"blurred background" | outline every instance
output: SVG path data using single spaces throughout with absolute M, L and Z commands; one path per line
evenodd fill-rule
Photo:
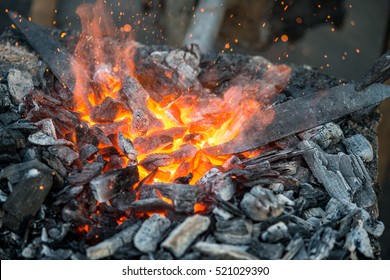
M 165 44 L 177 47 L 182 47 L 188 29 L 194 19 L 194 13 L 204 13 L 199 5 L 210 3 L 215 6 L 213 17 L 219 16 L 220 22 L 211 22 L 204 27 L 211 30 L 213 44 L 210 50 L 218 52 L 231 52 L 264 56 L 273 62 L 280 62 L 309 65 L 335 77 L 350 80 L 359 80 L 381 54 L 390 49 L 390 0 L 378 0 L 374 1 L 356 0 L 234 0 L 105 0 L 112 11 L 113 18 L 120 29 L 129 25 L 137 40 L 145 44 Z M 5 10 L 14 10 L 40 24 L 61 29 L 80 30 L 80 24 L 75 11 L 77 6 L 83 3 L 94 3 L 94 0 L 0 0 L 0 33 L 10 24 Z M 387 229 L 382 237 L 382 257 L 390 260 L 390 100 L 380 106 L 383 115 L 379 129 L 379 175 L 378 180 L 383 190 L 380 200 L 380 218 L 385 224 Z M 207 21 L 207 15 L 203 15 Z

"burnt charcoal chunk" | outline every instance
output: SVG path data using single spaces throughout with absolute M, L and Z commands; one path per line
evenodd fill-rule
M 210 218 L 204 216 L 198 215 L 194 215 L 196 216 L 189 217 L 172 231 L 162 244 L 162 247 L 170 251 L 174 255 L 178 258 L 182 256 L 188 248 L 197 238 L 201 234 L 207 230 L 210 224 Z
M 12 104 L 8 91 L 7 86 L 3 84 L 0 84 L 0 112 L 4 112 L 8 111 Z
M 131 191 L 123 190 L 113 198 L 111 200 L 111 204 L 116 208 L 121 211 L 125 211 L 129 209 L 130 208 L 132 203 L 135 201 L 136 197 L 136 193 L 133 191 Z
M 52 146 L 48 148 L 48 149 L 51 154 L 57 157 L 65 164 L 69 166 L 79 157 L 78 153 L 77 153 L 73 150 L 65 146 Z
M 246 252 L 244 248 L 240 246 L 221 244 L 212 243 L 206 242 L 199 242 L 195 244 L 194 249 L 214 259 L 223 260 L 255 260 L 259 258 Z
M 10 94 L 12 101 L 16 104 L 18 104 L 22 102 L 24 96 L 25 96 L 31 91 L 34 89 L 33 78 L 32 76 L 29 72 L 25 71 L 21 71 L 16 69 L 10 69 L 9 73 L 8 74 L 8 86 Z
M 21 118 L 20 114 L 11 111 L 11 112 L 4 113 L 0 114 L 0 123 L 4 125 L 8 125 L 17 121 Z
M 157 249 L 157 246 L 165 232 L 167 231 L 171 224 L 170 220 L 157 214 L 155 214 L 144 222 L 141 227 L 136 234 L 134 238 L 134 244 L 137 249 L 144 253 L 148 253 L 153 252 Z
M 243 199 L 240 204 L 241 209 L 243 210 L 248 217 L 255 221 L 264 221 L 271 217 L 276 217 L 283 213 L 284 207 L 279 203 L 277 198 L 272 191 L 258 186 L 253 188 L 252 188 L 250 192 L 245 194 Z
M 93 179 L 90 184 L 93 193 L 95 198 L 99 202 L 104 202 L 112 198 L 125 188 L 130 189 L 134 184 L 138 182 L 139 178 L 138 169 L 136 166 L 131 166 L 123 169 L 111 170 Z
M 240 245 L 249 244 L 251 241 L 253 228 L 251 220 L 237 219 L 231 219 L 233 220 L 221 221 L 216 221 L 216 230 L 215 235 L 216 239 L 222 243 L 226 243 L 234 245 Z
M 84 162 L 89 159 L 99 151 L 99 150 L 95 145 L 91 144 L 88 144 L 84 145 L 80 152 L 80 159 Z
M 113 122 L 116 118 L 121 108 L 121 103 L 115 100 L 110 97 L 108 97 L 104 99 L 104 101 L 99 105 L 94 107 L 92 111 L 91 118 L 92 121 L 96 122 L 105 123 L 109 123 Z
M 9 130 L 5 130 L 0 128 L 0 152 L 10 153 L 14 153 L 15 152 L 19 149 L 24 148 L 26 144 L 25 142 L 26 142 L 25 138 L 23 134 L 17 131 Z
M 314 234 L 309 243 L 308 251 L 310 260 L 311 259 L 318 260 L 325 259 L 328 257 L 334 246 L 336 241 L 337 233 L 336 231 L 329 227 L 322 227 Z
M 284 250 L 285 249 L 283 245 L 279 243 L 275 244 L 261 242 L 257 240 L 253 240 L 250 245 L 249 248 L 250 248 L 248 252 L 256 256 L 260 259 L 269 260 L 277 260 L 281 258 Z
M 42 132 L 38 132 L 33 134 L 28 137 L 28 141 L 34 144 L 42 146 L 64 145 L 73 146 L 73 143 L 69 141 L 62 139 L 55 139 L 52 137 L 47 135 Z
M 68 182 L 72 185 L 76 186 L 77 185 L 83 185 L 89 183 L 90 181 L 101 173 L 103 169 L 105 164 L 100 162 L 95 162 L 84 165 L 82 170 L 79 172 L 72 173 L 68 178 Z
M 41 162 L 37 161 L 28 163 L 29 167 L 16 185 L 15 185 L 11 194 L 3 206 L 5 213 L 4 222 L 4 226 L 16 232 L 19 232 L 25 228 L 29 219 L 33 218 L 40 208 L 51 188 L 53 183 L 52 170 Z M 15 170 L 9 170 L 4 173 L 9 174 L 15 173 Z M 21 165 L 17 165 L 15 169 L 22 169 Z M 13 176 L 20 176 L 20 173 Z M 15 182 L 15 178 L 11 181 Z
M 142 213 L 149 212 L 159 212 L 171 209 L 174 207 L 172 205 L 158 198 L 146 198 L 148 199 L 143 199 L 135 201 L 136 202 L 131 203 L 130 208 L 131 208 L 136 212 Z

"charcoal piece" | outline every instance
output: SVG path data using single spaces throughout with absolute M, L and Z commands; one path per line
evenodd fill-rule
M 110 156 L 108 162 L 106 166 L 106 169 L 110 170 L 113 169 L 120 169 L 125 167 L 126 165 L 126 160 L 120 156 L 115 154 L 114 154 Z
M 40 208 L 51 188 L 53 183 L 52 170 L 41 162 L 35 160 L 34 163 L 30 163 L 30 168 L 24 173 L 20 173 L 15 176 L 21 177 L 20 181 L 14 186 L 11 194 L 3 206 L 5 213 L 4 222 L 4 226 L 15 232 L 20 232 L 27 226 L 26 224 L 29 219 L 33 218 Z
M 176 212 L 181 213 L 192 214 L 194 210 L 195 203 L 203 201 L 207 196 L 208 192 L 196 186 L 179 184 L 173 184 L 155 183 L 153 186 L 161 192 L 162 196 L 166 197 L 172 200 L 174 208 Z
M 171 155 L 162 153 L 157 153 L 159 154 L 151 154 L 149 155 L 143 160 L 139 163 L 142 166 L 149 172 L 153 171 L 154 170 L 159 167 L 166 166 L 168 166 L 174 163 L 174 160 Z
M 56 226 L 49 229 L 48 232 L 49 237 L 57 241 L 62 241 L 69 231 L 71 224 L 65 223 L 58 223 Z
M 309 140 L 315 143 L 323 149 L 325 149 L 332 145 L 337 144 L 340 140 L 344 138 L 343 132 L 340 127 L 336 124 L 332 122 L 326 124 L 318 126 L 309 130 L 299 133 L 298 136 L 301 140 Z
M 234 155 L 229 158 L 222 164 L 222 168 L 226 170 L 228 170 L 240 165 L 241 163 L 241 162 L 240 158 Z
M 88 161 L 87 160 L 92 158 L 99 150 L 95 145 L 91 144 L 87 144 L 83 146 L 80 152 L 80 159 L 84 162 Z
M 353 211 L 357 208 L 357 206 L 347 201 L 342 201 L 335 199 L 331 198 L 325 208 L 325 215 L 322 220 L 322 224 L 326 224 L 330 222 L 335 222 L 340 220 Z
M 360 134 L 357 134 L 343 140 L 343 143 L 346 148 L 346 149 L 349 154 L 353 154 L 358 156 L 365 162 L 369 162 L 373 160 L 374 154 L 373 149 L 370 143 L 364 136 Z
M 140 227 L 140 223 L 136 223 L 129 226 L 113 236 L 94 246 L 92 246 L 86 249 L 86 254 L 88 258 L 94 260 L 98 259 L 102 259 L 113 255 L 120 248 L 132 242 L 135 234 Z
M 23 99 L 28 93 L 34 89 L 33 79 L 31 74 L 27 71 L 22 71 L 15 69 L 10 69 L 8 75 L 8 84 L 9 92 L 13 102 L 17 104 L 21 103 Z
M 159 242 L 165 233 L 169 228 L 171 224 L 170 220 L 155 213 L 153 216 L 146 220 L 136 234 L 134 238 L 134 244 L 137 249 L 144 253 L 150 253 L 155 251 Z
M 187 144 L 183 144 L 180 148 L 172 152 L 171 155 L 174 159 L 176 161 L 182 161 L 186 159 L 191 159 L 194 157 L 198 150 L 195 146 Z
M 284 239 L 289 237 L 289 235 L 288 228 L 284 222 L 279 222 L 267 228 L 265 232 L 262 233 L 261 237 L 263 241 L 268 242 L 276 242 Z
M 285 248 L 284 247 L 281 243 L 274 244 L 261 242 L 255 239 L 250 244 L 248 252 L 252 254 L 260 259 L 267 260 L 277 260 L 281 258 L 283 254 Z
M 234 196 L 236 189 L 236 185 L 230 176 L 225 176 L 222 172 L 215 168 L 213 168 L 206 172 L 204 176 L 197 181 L 196 184 L 203 188 L 207 190 L 209 189 L 217 195 L 221 199 L 225 201 L 229 201 Z
M 194 249 L 214 259 L 223 260 L 256 260 L 259 259 L 255 256 L 246 252 L 246 247 L 232 245 L 220 244 L 205 242 L 199 242 L 194 245 Z
M 90 181 L 101 173 L 105 165 L 104 163 L 98 162 L 93 162 L 87 164 L 83 166 L 81 172 L 75 172 L 69 175 L 67 179 L 68 183 L 75 186 L 78 185 L 83 185 L 89 183 Z
M 272 217 L 276 217 L 283 213 L 284 207 L 278 203 L 278 201 L 276 197 L 271 190 L 266 189 L 259 186 L 252 188 L 250 192 L 246 193 L 240 204 L 241 208 L 248 217 L 255 221 L 264 221 Z
M 141 135 L 145 135 L 148 130 L 155 128 L 162 128 L 162 122 L 158 119 L 155 116 L 148 108 L 147 103 L 148 97 L 149 99 L 149 94 L 143 87 L 136 79 L 129 75 L 122 81 L 122 89 L 118 92 L 121 99 L 133 113 L 133 122 L 131 126 L 131 135 L 137 136 Z
M 305 150 L 303 156 L 313 174 L 318 181 L 323 184 L 326 190 L 331 197 L 348 201 L 352 201 L 352 192 L 351 188 L 347 183 L 340 171 L 333 171 L 327 166 L 331 163 L 326 159 L 325 153 L 318 148 L 316 148 L 314 143 L 305 140 L 299 144 L 299 148 Z
M 104 146 L 112 146 L 113 144 L 111 141 L 104 133 L 100 128 L 96 126 L 92 126 L 90 129 L 90 133 L 97 138 L 98 142 Z
M 178 184 L 186 184 L 188 185 L 191 181 L 193 177 L 193 175 L 194 174 L 190 173 L 188 175 L 176 178 L 173 183 Z
M 72 209 L 75 207 L 68 206 L 64 206 L 66 207 L 62 208 L 61 216 L 63 220 L 64 221 L 80 227 L 84 227 L 86 225 L 90 225 L 91 221 L 88 216 L 89 216 L 89 213 L 85 213 L 85 211 L 81 211 L 80 209 Z
M 286 260 L 290 260 L 295 258 L 295 257 L 302 248 L 304 248 L 304 241 L 302 237 L 298 234 L 295 234 L 293 238 L 291 239 L 286 248 L 286 253 L 284 254 L 282 259 Z
M 52 154 L 46 151 L 42 151 L 42 160 L 49 166 L 58 172 L 62 177 L 66 177 L 68 172 L 67 171 L 64 165 L 61 160 Z
M 108 96 L 108 97 L 105 98 L 101 104 L 94 107 L 91 113 L 91 120 L 98 123 L 109 123 L 114 122 L 114 121 L 117 117 L 118 114 L 123 106 L 121 103 Z
M 285 206 L 286 208 L 289 207 L 293 207 L 295 206 L 295 202 L 293 201 L 289 198 L 282 194 L 276 194 L 276 197 L 279 204 Z
M 161 246 L 171 252 L 175 257 L 180 258 L 185 252 L 192 243 L 203 233 L 207 230 L 210 224 L 210 220 L 207 216 L 195 215 L 188 218 L 182 223 L 174 229 L 164 241 Z
M 169 129 L 153 132 L 145 136 L 136 137 L 133 142 L 135 149 L 141 154 L 145 154 L 150 153 L 158 149 L 161 149 L 168 146 L 172 144 L 174 139 L 182 138 L 185 132 L 186 132 L 186 128 L 177 127 Z
M 379 238 L 383 233 L 385 229 L 385 228 L 384 224 L 380 221 L 378 221 L 371 219 L 369 219 L 365 221 L 364 225 L 364 229 L 371 235 L 377 238 Z
M 133 191 L 129 191 L 125 189 L 126 190 L 122 190 L 121 192 L 111 199 L 111 204 L 117 209 L 121 211 L 125 211 L 129 209 L 131 207 L 131 203 L 132 203 L 135 201 L 136 197 L 136 193 Z
M 46 146 L 61 145 L 73 146 L 75 145 L 71 142 L 63 139 L 55 139 L 52 137 L 47 135 L 42 132 L 38 132 L 33 134 L 28 137 L 28 141 L 33 144 L 42 146 Z
M 329 195 L 324 191 L 307 183 L 302 183 L 301 186 L 299 193 L 300 196 L 306 199 L 308 203 L 307 207 L 313 207 L 320 206 L 324 203 L 327 203 L 329 199 Z
M 354 193 L 353 202 L 357 204 L 359 207 L 366 208 L 370 207 L 376 203 L 377 199 L 373 186 L 373 183 L 370 175 L 365 167 L 363 162 L 361 158 L 355 155 L 351 155 L 352 164 L 354 168 L 354 173 L 362 182 L 362 187 Z
M 48 118 L 47 119 L 43 119 L 37 122 L 36 124 L 40 130 L 40 131 L 49 136 L 55 139 L 57 139 L 57 136 L 54 124 L 52 119 Z
M 334 246 L 336 241 L 337 233 L 336 231 L 329 227 L 321 227 L 312 237 L 308 245 L 308 250 L 309 258 L 313 260 L 322 260 L 327 258 L 332 250 Z
M 26 174 L 29 170 L 33 169 L 44 170 L 49 170 L 46 165 L 45 165 L 35 158 L 34 160 L 22 163 L 11 165 L 5 168 L 0 171 L 0 179 L 7 179 L 11 185 L 16 185 L 20 183 L 23 176 L 20 176 Z
M 64 146 L 50 146 L 48 149 L 49 152 L 53 155 L 57 157 L 61 160 L 64 161 L 62 162 L 68 166 L 69 166 L 77 159 L 79 158 L 79 154 L 73 150 L 68 147 Z
M 73 251 L 69 249 L 59 249 L 55 250 L 51 249 L 46 245 L 42 244 L 42 249 L 40 253 L 43 257 L 43 259 L 48 260 L 65 260 L 70 259 L 70 258 L 73 253 Z
M 371 246 L 370 239 L 367 232 L 363 227 L 363 221 L 361 220 L 357 220 L 352 228 L 348 234 L 347 232 L 344 248 L 348 249 L 352 254 L 355 253 L 356 250 L 363 254 L 365 257 L 370 258 L 374 258 L 374 255 L 373 250 Z
M 8 91 L 7 86 L 3 84 L 0 84 L 0 112 L 4 112 L 8 111 L 12 104 Z
M 235 205 L 229 202 L 224 201 L 222 200 L 218 200 L 218 207 L 234 216 L 241 217 L 245 217 L 245 215 L 241 209 L 240 209 Z
M 227 211 L 222 208 L 218 207 L 214 207 L 214 208 L 212 212 L 214 215 L 217 221 L 226 221 L 234 217 L 231 213 Z
M 150 212 L 148 213 L 155 212 L 159 212 L 171 209 L 174 207 L 172 205 L 158 198 L 147 198 L 149 199 L 144 199 L 138 200 L 132 203 L 131 202 L 130 208 L 139 213 L 145 213 Z
M 137 163 L 137 159 L 138 153 L 134 147 L 134 146 L 130 139 L 124 137 L 123 133 L 121 132 L 119 132 L 118 137 L 118 143 L 119 147 L 126 157 L 130 160 L 130 164 L 135 164 Z
M 306 210 L 303 212 L 303 216 L 306 220 L 312 217 L 318 218 L 322 218 L 325 214 L 325 211 L 321 208 L 317 207 L 313 208 L 310 208 Z
M 313 217 L 311 217 L 306 220 L 314 229 L 317 229 L 321 224 L 321 218 Z
M 4 126 L 8 125 L 17 121 L 21 118 L 21 115 L 15 112 L 11 111 L 8 112 L 0 114 L 0 124 L 4 125 Z
M 24 119 L 22 119 L 17 122 L 9 125 L 8 127 L 8 131 L 9 130 L 19 131 L 25 135 L 29 135 L 34 133 L 38 131 L 39 130 L 36 125 Z
M 274 183 L 269 186 L 269 187 L 274 193 L 279 194 L 283 193 L 284 189 L 285 189 L 283 184 L 281 183 Z
M 242 245 L 249 244 L 251 241 L 253 228 L 251 220 L 237 219 L 234 219 L 226 221 L 216 221 L 216 230 L 214 234 L 216 238 L 219 242 L 224 243 L 235 245 Z
M 134 184 L 138 182 L 139 178 L 138 169 L 136 166 L 131 166 L 123 169 L 110 170 L 99 176 L 95 178 L 90 182 L 90 186 L 93 194 L 96 200 L 101 203 L 107 201 L 115 196 L 121 191 L 126 188 L 131 188 Z
M 0 128 L 0 152 L 3 153 L 13 153 L 17 151 L 17 149 L 20 149 L 25 147 L 25 139 L 24 135 L 17 131 L 8 130 L 4 130 Z

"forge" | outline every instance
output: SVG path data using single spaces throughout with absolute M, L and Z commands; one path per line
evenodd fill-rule
M 163 46 L 145 46 L 133 40 L 130 26 L 116 28 L 102 0 L 94 4 L 84 4 L 77 9 L 83 28 L 81 33 L 43 28 L 12 12 L 8 13 L 14 25 L 0 37 L 0 126 L 0 203 L 0 255 L 2 259 L 317 259 L 377 259 L 381 256 L 378 240 L 385 228 L 378 218 L 377 151 L 376 128 L 380 118 L 376 106 L 390 95 L 389 86 L 363 81 L 358 84 L 328 76 L 307 66 L 273 64 L 264 57 L 204 52 L 202 45 L 190 44 L 180 49 Z

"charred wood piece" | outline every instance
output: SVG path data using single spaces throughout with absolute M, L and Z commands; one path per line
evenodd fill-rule
M 340 127 L 336 124 L 332 122 L 326 124 L 318 126 L 309 130 L 299 133 L 298 136 L 301 140 L 309 140 L 314 142 L 323 149 L 325 149 L 332 145 L 336 144 L 345 137 Z
M 255 221 L 264 221 L 272 217 L 276 217 L 282 214 L 284 209 L 283 205 L 279 204 L 278 200 L 272 191 L 258 186 L 253 188 L 252 188 L 250 192 L 246 193 L 240 204 L 241 208 L 248 217 Z
M 133 166 L 122 169 L 110 170 L 99 176 L 93 179 L 90 184 L 93 194 L 95 198 L 98 202 L 104 202 L 114 197 L 121 191 L 126 188 L 131 189 L 134 184 L 139 181 L 139 177 L 138 170 L 136 166 Z
M 251 220 L 237 219 L 231 219 L 233 220 L 221 221 L 216 221 L 216 230 L 214 234 L 216 238 L 219 242 L 224 243 L 235 245 L 245 245 L 250 243 L 252 239 L 252 234 L 253 228 Z
M 193 215 L 195 216 L 189 217 L 172 231 L 162 244 L 162 247 L 170 251 L 175 257 L 180 258 L 194 241 L 203 233 L 207 230 L 210 224 L 210 220 L 208 217 L 199 215 Z
M 155 214 L 144 222 L 141 227 L 136 234 L 134 238 L 134 244 L 136 248 L 140 251 L 144 253 L 150 253 L 156 251 L 157 246 L 164 234 L 169 228 L 171 224 L 170 220 L 166 218 L 156 214 Z
M 73 146 L 75 145 L 71 142 L 63 139 L 56 139 L 43 133 L 44 132 L 38 132 L 33 134 L 28 137 L 28 141 L 33 144 L 41 146 L 45 146 L 62 145 Z
M 5 212 L 4 221 L 4 226 L 15 232 L 20 232 L 26 228 L 28 220 L 33 218 L 37 213 L 50 190 L 53 184 L 52 171 L 51 169 L 37 160 L 29 163 L 30 168 L 26 171 L 17 184 L 13 186 L 13 190 L 5 203 L 4 203 L 3 208 Z M 3 173 L 15 173 L 9 170 Z M 21 166 L 19 165 L 15 167 L 20 170 Z M 16 175 L 20 177 L 20 174 Z
M 102 171 L 105 165 L 104 163 L 98 162 L 92 162 L 94 163 L 89 163 L 84 165 L 81 171 L 82 172 L 75 172 L 69 175 L 67 179 L 68 183 L 75 186 L 79 185 L 83 185 L 89 183 L 92 179 L 101 174 Z
M 79 154 L 77 153 L 73 150 L 65 146 L 50 146 L 48 149 L 51 154 L 59 158 L 65 165 L 70 166 L 75 160 L 79 158 Z
M 175 211 L 179 213 L 183 213 L 192 214 L 194 210 L 195 203 L 203 201 L 207 196 L 208 192 L 196 186 L 179 184 L 168 184 L 158 183 L 153 185 L 156 189 L 160 191 L 161 195 L 168 198 L 172 200 Z
M 110 238 L 105 240 L 97 245 L 90 247 L 86 249 L 86 254 L 88 258 L 94 260 L 98 259 L 102 259 L 113 255 L 120 248 L 132 242 L 133 238 L 140 226 L 140 223 L 136 223 L 124 229 Z
M 322 227 L 316 232 L 310 240 L 308 247 L 308 250 L 309 258 L 313 260 L 319 260 L 326 259 L 330 254 L 334 246 L 336 241 L 337 233 L 336 231 L 329 227 Z
M 120 149 L 124 154 L 130 161 L 130 164 L 133 165 L 137 164 L 137 159 L 138 153 L 130 139 L 125 138 L 122 132 L 119 132 L 118 137 L 118 145 Z
M 131 203 L 130 208 L 139 213 L 155 212 L 159 212 L 171 209 L 173 209 L 172 205 L 158 198 L 149 198 L 147 199 L 141 199 Z
M 374 154 L 373 149 L 370 143 L 364 136 L 360 134 L 356 134 L 356 135 L 350 137 L 343 140 L 343 143 L 346 148 L 346 149 L 349 154 L 353 154 L 358 156 L 365 162 L 369 162 L 373 160 Z

